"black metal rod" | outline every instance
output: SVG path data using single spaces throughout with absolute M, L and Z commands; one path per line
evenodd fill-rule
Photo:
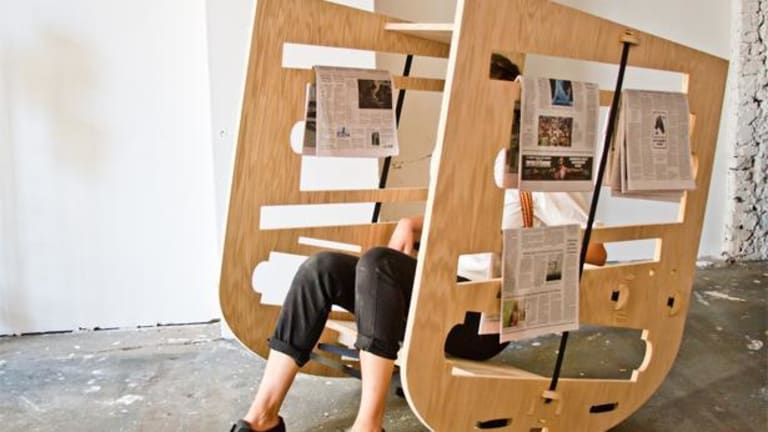
M 398 95 L 395 112 L 396 120 L 396 127 L 399 127 L 400 120 L 403 106 L 406 94 L 406 89 L 400 89 Z M 386 157 L 383 164 L 381 176 L 380 175 L 379 189 L 385 188 L 386 186 L 391 164 L 391 157 Z M 413 60 L 413 54 L 408 54 L 406 58 L 402 77 L 403 76 L 409 76 Z M 375 205 L 372 220 L 373 223 L 378 222 L 382 203 L 378 201 Z
M 624 42 L 616 85 L 611 105 L 604 143 L 593 194 L 587 223 L 582 242 L 579 266 L 579 280 L 581 280 L 596 213 L 606 165 L 608 156 L 613 139 L 615 125 L 618 112 L 619 102 L 630 48 L 632 44 L 629 42 Z M 569 336 L 569 332 L 565 331 L 562 335 L 552 378 L 548 389 L 552 391 L 556 390 L 560 375 Z M 551 402 L 548 398 L 547 402 Z

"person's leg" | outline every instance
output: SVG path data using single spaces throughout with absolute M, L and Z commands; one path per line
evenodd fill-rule
M 394 370 L 394 360 L 376 355 L 365 351 L 360 351 L 360 360 L 362 376 L 362 386 L 359 410 L 351 431 L 356 432 L 381 432 L 387 396 L 390 386 L 391 380 Z
M 321 335 L 333 304 L 339 305 L 354 313 L 355 302 L 354 300 L 355 268 L 359 258 L 339 253 L 323 252 L 309 258 L 299 268 L 284 302 L 274 333 L 269 342 L 271 349 L 263 377 L 255 398 L 244 420 L 251 424 L 253 431 L 268 430 L 279 423 L 279 410 L 299 368 L 309 361 L 310 355 Z
M 355 306 L 358 330 L 357 348 L 361 350 L 360 356 L 362 373 L 362 393 L 357 417 L 352 428 L 352 432 L 381 431 L 386 398 L 391 381 L 394 365 L 404 332 L 417 261 L 413 257 L 388 248 L 373 248 L 362 256 L 357 265 L 355 288 Z
M 299 368 L 297 364 L 293 358 L 276 350 L 271 350 L 267 362 L 266 367 L 255 398 L 251 405 L 247 414 L 243 419 L 250 424 L 251 429 L 255 431 L 267 431 L 279 424 L 279 410 Z

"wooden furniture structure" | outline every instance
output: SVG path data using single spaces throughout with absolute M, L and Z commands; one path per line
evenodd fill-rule
M 251 285 L 252 270 L 273 251 L 309 255 L 322 249 L 298 243 L 301 236 L 359 245 L 362 250 L 386 243 L 394 225 L 390 223 L 305 228 L 261 229 L 261 212 L 264 206 L 426 201 L 425 224 L 404 346 L 401 356 L 403 385 L 409 402 L 419 419 L 435 431 L 463 431 L 489 427 L 501 431 L 605 431 L 635 412 L 660 385 L 674 362 L 683 334 L 711 173 L 728 64 L 721 59 L 546 0 L 458 0 L 455 24 L 425 25 L 401 23 L 391 18 L 318 0 L 262 0 L 258 1 L 230 205 L 220 292 L 223 315 L 240 342 L 264 357 L 268 352 L 267 342 L 280 307 L 263 305 Z M 614 64 L 619 64 L 622 34 L 631 29 L 640 42 L 630 53 L 629 66 L 683 73 L 691 110 L 696 119 L 692 134 L 696 190 L 684 194 L 678 221 L 670 223 L 595 228 L 592 239 L 604 243 L 656 238 L 656 256 L 652 260 L 587 269 L 581 283 L 580 320 L 583 324 L 639 329 L 646 344 L 645 359 L 629 380 L 561 379 L 556 389 L 549 391 L 550 378 L 510 367 L 447 358 L 443 351 L 445 336 L 469 311 L 492 312 L 499 310 L 500 279 L 456 283 L 457 257 L 462 254 L 500 252 L 503 192 L 493 185 L 493 161 L 498 151 L 506 146 L 514 104 L 520 93 L 518 84 L 488 79 L 489 59 L 493 52 L 528 53 Z M 294 124 L 303 118 L 305 84 L 313 80 L 313 71 L 283 68 L 281 61 L 285 43 L 292 43 L 449 58 L 446 80 L 412 77 L 395 77 L 397 88 L 444 92 L 429 187 L 361 190 L 302 191 L 298 185 L 302 157 L 291 150 L 288 137 Z M 303 370 L 311 374 L 335 375 L 339 372 L 312 361 Z M 321 341 L 333 342 L 340 333 L 327 327 Z M 351 320 L 350 314 L 333 312 L 331 319 Z M 603 92 L 602 102 L 610 98 L 610 92 Z

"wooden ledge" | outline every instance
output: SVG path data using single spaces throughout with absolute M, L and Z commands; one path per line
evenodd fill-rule
M 384 26 L 386 30 L 399 32 L 424 39 L 450 44 L 454 27 L 454 23 L 401 23 L 388 23 Z
M 459 377 L 478 378 L 501 379 L 538 379 L 542 380 L 549 379 L 542 376 L 510 365 L 506 365 L 495 363 L 474 361 L 455 358 L 450 358 L 446 360 L 452 367 L 452 375 Z

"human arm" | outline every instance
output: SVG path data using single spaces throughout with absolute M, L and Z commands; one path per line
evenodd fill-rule
M 420 239 L 423 225 L 423 216 L 403 217 L 397 224 L 388 244 L 389 248 L 394 249 L 409 255 L 413 255 L 414 251 L 414 244 Z
M 607 253 L 605 248 L 602 243 L 589 243 L 585 260 L 586 263 L 598 266 L 602 266 L 606 263 L 607 257 Z

